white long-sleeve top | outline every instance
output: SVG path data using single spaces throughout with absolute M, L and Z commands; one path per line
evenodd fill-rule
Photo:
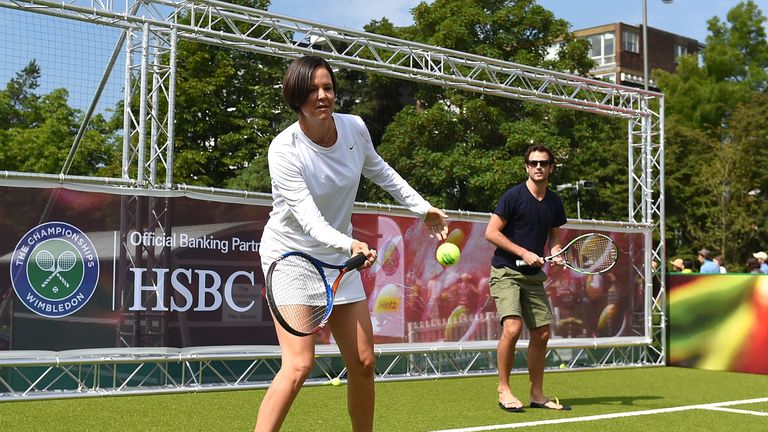
M 388 192 L 402 205 L 424 218 L 431 206 L 393 169 L 375 152 L 368 130 L 361 118 L 357 116 L 333 113 L 337 134 L 337 142 L 328 148 L 317 145 L 304 134 L 297 122 L 282 131 L 272 142 L 269 148 L 268 157 L 273 199 L 273 208 L 263 233 L 260 248 L 260 252 L 264 269 L 281 254 L 290 251 L 303 251 L 323 261 L 337 264 L 349 259 L 353 228 L 351 222 L 352 211 L 360 180 L 361 173 Z

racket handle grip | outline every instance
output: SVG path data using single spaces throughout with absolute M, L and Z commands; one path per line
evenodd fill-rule
M 523 260 L 516 260 L 515 262 L 516 266 L 520 267 L 521 266 L 527 266 L 527 263 Z
M 351 258 L 345 263 L 345 268 L 350 270 L 359 268 L 361 266 L 366 262 L 367 258 L 365 254 L 361 252 L 359 252 Z M 375 249 L 370 249 L 373 250 Z

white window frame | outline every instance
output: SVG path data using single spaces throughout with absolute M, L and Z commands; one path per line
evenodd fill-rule
M 677 61 L 681 56 L 689 54 L 688 53 L 687 45 L 681 44 L 675 44 L 675 60 Z
M 622 30 L 622 50 L 629 52 L 638 53 L 640 52 L 639 45 L 639 39 L 640 41 L 639 33 L 632 30 Z
M 585 37 L 590 43 L 590 56 L 595 62 L 598 67 L 615 64 L 615 36 L 613 32 L 607 32 L 605 33 L 592 35 Z M 595 47 L 591 45 L 593 40 L 599 40 L 599 53 L 593 54 Z M 606 48 L 610 40 L 610 50 Z

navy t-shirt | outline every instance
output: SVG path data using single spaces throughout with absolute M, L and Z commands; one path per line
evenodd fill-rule
M 542 201 L 537 200 L 528 189 L 524 182 L 511 188 L 504 193 L 493 213 L 508 221 L 501 232 L 514 243 L 540 256 L 544 256 L 544 250 L 550 229 L 564 225 L 567 221 L 562 201 L 556 193 L 548 189 Z M 519 271 L 525 274 L 537 274 L 541 268 L 525 266 L 517 267 L 515 261 L 523 258 L 502 249 L 497 248 L 492 259 L 492 265 L 497 268 L 508 267 Z

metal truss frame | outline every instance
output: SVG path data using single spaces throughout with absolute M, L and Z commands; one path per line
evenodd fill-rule
M 553 348 L 548 356 L 571 368 L 586 367 L 666 364 L 664 188 L 664 98 L 662 94 L 451 50 L 313 22 L 213 0 L 127 0 L 119 5 L 111 0 L 97 1 L 0 0 L 1 7 L 124 29 L 115 51 L 126 41 L 123 177 L 112 181 L 146 190 L 164 191 L 180 190 L 184 187 L 173 183 L 173 126 L 176 41 L 181 39 L 287 58 L 311 54 L 323 56 L 336 67 L 368 72 L 428 84 L 628 119 L 629 222 L 649 225 L 653 233 L 646 236 L 646 263 L 638 272 L 646 284 L 647 327 L 654 338 L 643 345 L 628 345 L 603 348 L 585 346 L 566 356 L 560 348 Z M 84 356 L 62 362 L 57 354 L 47 360 L 22 360 L 0 357 L 0 399 L 78 396 L 112 393 L 183 391 L 266 386 L 268 380 L 252 382 L 248 374 L 227 373 L 232 367 L 218 364 L 235 358 L 181 358 L 174 355 L 157 359 L 134 355 L 136 359 Z M 483 361 L 495 347 L 458 352 L 442 352 L 426 346 L 422 353 L 395 353 L 376 379 L 403 379 L 492 373 L 493 360 Z M 164 210 L 156 211 L 152 204 L 146 221 L 140 208 L 128 207 L 135 217 L 126 229 L 163 229 Z M 165 373 L 167 380 L 151 387 L 146 380 L 133 380 L 148 367 L 162 374 L 173 361 L 182 365 L 182 379 Z M 263 368 L 276 372 L 277 352 L 268 358 L 250 352 L 248 371 Z M 61 174 L 53 180 L 104 184 L 103 179 L 85 179 L 66 176 L 67 163 Z M 209 370 L 221 381 L 213 384 L 205 383 L 191 371 Z M 5 376 L 30 371 L 19 380 L 29 384 L 20 392 Z M 322 376 L 341 376 L 344 372 L 318 361 Z M 249 197 L 245 192 L 210 189 L 212 195 Z M 122 264 L 141 257 L 142 251 L 126 251 Z M 69 378 L 74 384 L 63 392 L 52 384 Z M 139 364 L 123 379 L 125 372 L 116 365 Z M 658 278 L 660 288 L 653 297 L 653 278 Z M 651 273 L 651 262 L 660 263 L 658 273 Z M 26 177 L 18 172 L 9 177 Z M 127 336 L 128 327 L 118 337 Z M 329 363 L 335 355 L 329 352 Z M 107 79 L 112 62 L 105 73 Z M 104 373 L 112 379 L 102 379 Z
M 0 362 L 3 372 L 0 376 L 0 401 L 9 401 L 117 395 L 131 395 L 267 388 L 280 367 L 279 348 L 272 346 L 235 346 L 227 347 L 178 349 L 168 348 L 121 348 L 109 350 L 76 350 L 64 352 L 24 351 L 0 354 Z M 411 347 L 395 344 L 378 351 L 376 381 L 392 381 L 496 375 L 495 345 L 480 343 L 473 347 L 448 344 L 438 349 L 411 351 Z M 549 349 L 546 356 L 547 363 L 552 370 L 637 367 L 650 365 L 643 345 L 605 347 L 599 350 L 585 345 L 563 343 Z M 306 385 L 328 385 L 333 378 L 345 379 L 346 371 L 336 346 L 317 346 L 316 361 Z M 525 364 L 528 346 L 522 343 L 516 354 L 516 361 Z M 513 373 L 525 373 L 524 367 Z

